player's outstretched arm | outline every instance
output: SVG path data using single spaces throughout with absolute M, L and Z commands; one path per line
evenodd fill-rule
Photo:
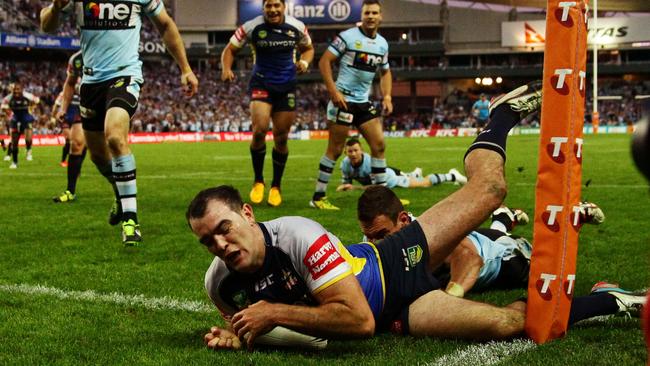
M 460 189 L 436 204 L 423 213 L 418 219 L 427 239 L 430 255 L 429 262 L 430 268 L 436 268 L 447 257 L 468 233 L 478 227 L 488 218 L 492 211 L 499 207 L 506 195 L 507 190 L 504 174 L 504 160 L 501 155 L 491 150 L 483 149 L 474 149 L 467 156 L 465 160 L 465 168 L 469 182 Z
M 373 335 L 375 327 L 374 318 L 359 284 L 354 276 L 351 274 L 315 295 L 319 305 L 314 307 L 273 303 L 260 301 L 237 313 L 232 318 L 232 327 L 235 334 L 241 339 L 246 339 L 247 346 L 251 348 L 258 336 L 266 333 L 276 326 L 282 326 L 302 333 L 329 338 L 365 338 Z
M 198 81 L 189 64 L 186 54 L 184 44 L 177 27 L 173 20 L 163 8 L 157 15 L 152 17 L 152 21 L 163 38 L 163 41 L 169 52 L 175 60 L 179 67 L 181 72 L 181 83 L 186 89 L 185 91 L 187 96 L 192 97 L 198 90 Z
M 53 0 L 51 5 L 42 9 L 40 15 L 40 24 L 42 32 L 53 32 L 57 30 L 59 23 L 61 12 L 64 7 L 67 6 L 70 0 Z

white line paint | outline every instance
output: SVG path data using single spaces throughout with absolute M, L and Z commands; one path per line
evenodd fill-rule
M 453 354 L 444 355 L 431 362 L 421 364 L 424 366 L 450 366 L 481 365 L 493 365 L 520 354 L 533 349 L 537 346 L 533 341 L 518 339 L 519 340 L 496 342 L 490 342 L 483 344 L 472 345 Z
M 10 284 L 8 285 L 0 285 L 0 292 L 44 296 L 51 296 L 63 300 L 67 300 L 110 303 L 119 305 L 143 307 L 152 310 L 175 310 L 204 313 L 211 313 L 216 311 L 215 307 L 202 302 L 176 299 L 170 297 L 154 298 L 149 298 L 142 295 L 127 295 L 116 292 L 106 294 L 98 293 L 92 290 L 80 291 L 73 291 L 38 285 L 16 284 Z

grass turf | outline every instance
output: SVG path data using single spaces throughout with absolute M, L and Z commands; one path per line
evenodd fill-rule
M 211 185 L 231 184 L 240 189 L 245 199 L 252 182 L 252 171 L 247 143 L 132 145 L 138 164 L 138 205 L 144 241 L 143 248 L 125 248 L 121 246 L 119 229 L 106 224 L 113 193 L 88 159 L 84 164 L 75 203 L 54 205 L 51 198 L 65 189 L 66 172 L 57 165 L 61 147 L 34 147 L 34 162 L 24 161 L 24 150 L 17 170 L 9 170 L 7 163 L 0 168 L 3 211 L 0 220 L 0 285 L 42 285 L 69 291 L 92 290 L 100 294 L 119 293 L 150 298 L 165 296 L 184 301 L 197 301 L 209 305 L 203 289 L 203 275 L 213 257 L 193 238 L 183 217 L 187 205 L 196 192 Z M 253 352 L 210 352 L 203 347 L 202 336 L 212 324 L 222 324 L 217 312 L 194 312 L 179 310 L 152 310 L 139 306 L 3 291 L 0 297 L 0 364 L 271 364 L 275 365 L 316 364 L 434 364 L 440 356 L 452 356 L 472 343 L 382 335 L 366 341 L 332 341 L 326 350 L 319 353 L 263 349 Z M 641 289 L 649 284 L 647 224 L 650 220 L 648 185 L 634 168 L 629 155 L 629 135 L 586 136 L 584 149 L 583 198 L 599 203 L 608 218 L 602 226 L 582 228 L 575 294 L 586 294 L 594 282 L 605 279 L 619 282 L 624 288 Z M 605 364 L 636 365 L 645 363 L 646 355 L 638 319 L 619 318 L 578 325 L 567 337 L 502 360 L 502 364 Z M 335 173 L 328 193 L 331 201 L 344 209 L 337 213 L 317 211 L 308 207 L 319 161 L 327 141 L 293 141 L 283 184 L 283 206 L 274 209 L 262 204 L 254 208 L 259 221 L 286 215 L 302 215 L 320 222 L 346 243 L 359 241 L 360 235 L 355 219 L 356 199 L 361 192 L 333 192 L 341 174 Z M 464 138 L 441 139 L 388 139 L 388 164 L 409 171 L 419 165 L 427 173 L 448 171 L 451 167 L 461 168 L 462 156 L 471 139 Z M 507 204 L 533 213 L 538 141 L 536 136 L 514 136 L 509 139 L 507 170 L 509 188 Z M 410 210 L 417 215 L 458 187 L 445 184 L 428 189 L 398 190 L 398 196 L 411 200 Z M 469 297 L 503 305 L 525 294 L 524 290 L 487 292 Z M 531 225 L 516 228 L 516 233 L 531 238 Z M 266 163 L 267 181 L 271 178 L 270 155 Z

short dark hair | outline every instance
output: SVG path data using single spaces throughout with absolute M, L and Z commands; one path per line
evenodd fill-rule
M 404 210 L 402 203 L 392 190 L 384 186 L 378 185 L 373 185 L 366 188 L 362 195 L 359 197 L 357 207 L 358 220 L 365 224 L 369 224 L 373 222 L 375 218 L 381 215 L 385 215 L 396 224 L 399 213 Z
M 186 219 L 189 225 L 190 220 L 201 218 L 206 214 L 206 210 L 209 202 L 214 200 L 223 202 L 225 204 L 233 211 L 240 212 L 243 207 L 243 203 L 239 191 L 230 185 L 221 185 L 221 186 L 204 189 L 198 193 L 190 203 L 186 212 Z
M 262 5 L 263 5 L 269 0 L 263 0 Z M 285 4 L 285 0 L 281 0 L 279 1 L 283 4 Z
M 358 138 L 354 137 L 351 137 L 346 141 L 345 146 L 352 146 L 356 144 L 361 144 Z
M 381 8 L 381 4 L 379 0 L 364 0 L 362 4 L 362 6 L 369 5 L 375 5 L 375 4 L 380 6 Z

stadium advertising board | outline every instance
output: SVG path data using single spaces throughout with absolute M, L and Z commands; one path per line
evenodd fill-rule
M 614 44 L 646 41 L 650 41 L 650 17 L 644 16 L 642 17 L 624 17 L 598 18 L 598 28 L 594 30 L 590 25 L 588 35 L 588 43 L 593 44 L 596 38 L 599 44 Z M 546 23 L 543 19 L 538 21 L 528 21 L 506 22 L 502 22 L 502 47 L 522 47 L 539 46 L 545 44 L 546 34 Z
M 286 0 L 286 14 L 294 17 L 300 20 L 306 24 L 327 24 L 354 23 L 360 21 L 360 17 L 363 0 Z M 262 14 L 262 6 L 263 0 L 238 0 L 238 24 L 242 24 L 247 21 Z
M 7 47 L 24 47 L 39 48 L 62 49 L 78 49 L 80 46 L 79 39 L 71 37 L 62 37 L 42 35 L 30 35 L 22 34 L 2 33 L 0 36 L 0 46 Z

